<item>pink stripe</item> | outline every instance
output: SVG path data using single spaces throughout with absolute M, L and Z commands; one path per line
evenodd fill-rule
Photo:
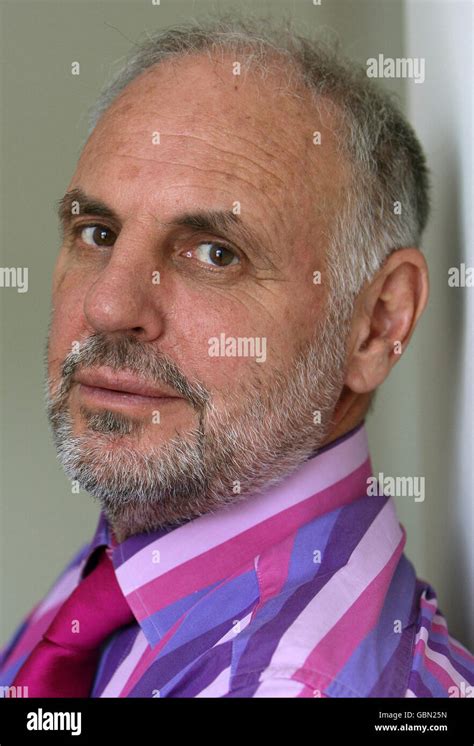
M 259 555 L 272 545 L 280 542 L 306 523 L 321 515 L 353 502 L 361 487 L 365 490 L 367 476 L 370 472 L 370 463 L 367 459 L 359 468 L 343 480 L 278 514 L 222 544 L 158 577 L 127 596 L 128 601 L 138 621 L 140 621 L 178 599 L 215 582 L 235 571 L 236 559 L 242 564 Z
M 302 685 L 303 687 L 299 694 L 298 693 L 297 698 L 314 698 L 314 691 L 306 685 Z
M 287 579 L 296 533 L 293 533 L 282 542 L 271 547 L 258 557 L 256 571 L 260 594 L 260 599 L 253 612 L 252 620 L 263 605 L 271 598 L 277 595 L 283 587 Z
M 438 633 L 442 635 L 448 640 L 448 633 L 446 627 L 443 625 L 432 622 L 431 627 L 432 631 Z
M 325 671 L 325 676 L 318 675 L 314 682 L 314 687 L 327 686 L 343 667 L 359 645 L 376 625 L 386 597 L 387 590 L 403 551 L 405 540 L 404 535 L 383 570 L 376 576 L 359 597 L 309 654 L 301 668 L 297 670 L 293 676 L 297 679 L 304 676 L 308 679 L 308 670 L 314 670 Z

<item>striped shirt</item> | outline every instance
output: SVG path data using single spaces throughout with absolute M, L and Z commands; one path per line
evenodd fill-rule
M 405 532 L 397 519 L 392 497 L 368 495 L 367 485 L 372 473 L 365 428 L 363 424 L 319 451 L 279 484 L 242 502 L 179 526 L 133 536 L 118 544 L 102 512 L 92 541 L 79 551 L 45 596 L 26 617 L 0 656 L 0 686 L 8 687 L 60 607 L 80 581 L 92 555 L 105 544 L 112 559 L 118 582 L 136 619 L 110 636 L 103 644 L 90 697 L 453 697 L 474 696 L 474 656 L 450 636 L 432 586 L 417 578 L 413 567 L 404 554 Z

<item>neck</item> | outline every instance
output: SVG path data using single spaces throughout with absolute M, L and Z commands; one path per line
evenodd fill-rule
M 372 397 L 372 393 L 362 394 L 357 394 L 345 388 L 337 404 L 334 412 L 332 425 L 328 434 L 322 445 L 327 445 L 351 430 L 363 421 L 368 409 Z

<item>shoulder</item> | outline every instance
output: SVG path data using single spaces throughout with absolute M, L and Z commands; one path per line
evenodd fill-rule
M 474 655 L 450 635 L 447 622 L 438 605 L 438 600 L 435 592 L 431 586 L 426 584 L 420 598 L 410 674 L 406 697 L 474 697 Z
M 66 566 L 56 578 L 43 598 L 38 601 L 19 623 L 8 641 L 0 651 L 0 684 L 8 685 L 19 667 L 29 654 L 49 625 L 58 608 L 70 594 L 77 584 L 83 564 L 88 552 L 89 544 L 85 544 L 76 552 Z

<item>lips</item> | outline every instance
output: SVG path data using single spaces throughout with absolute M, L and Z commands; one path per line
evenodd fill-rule
M 80 371 L 74 376 L 73 381 L 81 385 L 81 390 L 88 394 L 117 396 L 131 400 L 144 401 L 148 400 L 181 399 L 172 390 L 162 385 L 158 386 L 148 383 L 125 371 L 114 371 L 109 368 L 96 368 L 98 369 Z

